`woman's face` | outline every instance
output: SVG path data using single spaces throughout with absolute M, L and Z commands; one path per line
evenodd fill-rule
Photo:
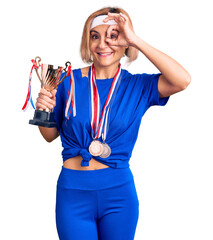
M 119 63 L 121 58 L 124 54 L 126 49 L 125 47 L 114 46 L 110 46 L 107 42 L 107 30 L 109 26 L 110 25 L 100 25 L 90 30 L 90 51 L 93 58 L 93 61 L 96 66 L 103 67 L 109 67 Z M 118 34 L 118 32 L 113 30 L 110 34 L 110 38 L 117 38 Z

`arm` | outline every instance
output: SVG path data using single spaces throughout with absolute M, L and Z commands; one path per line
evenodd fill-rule
M 56 104 L 56 99 L 55 94 L 56 96 L 56 90 L 49 92 L 42 88 L 37 99 L 36 105 L 36 109 L 44 110 L 48 108 L 51 109 L 53 109 Z M 41 134 L 43 137 L 47 142 L 51 142 L 56 139 L 59 135 L 57 128 L 50 128 L 40 127 L 39 125 L 39 129 L 41 133 Z
M 191 78 L 189 74 L 180 64 L 170 57 L 164 53 L 156 49 L 145 42 L 141 39 L 139 37 L 135 36 L 133 40 L 132 46 L 133 46 L 143 53 L 158 69 L 162 74 L 159 78 L 158 87 L 158 89 L 160 97 L 166 97 L 183 90 L 188 86 L 191 80 Z
M 109 13 L 108 16 L 110 16 L 104 20 L 107 21 L 111 19 L 116 20 L 117 25 L 110 26 L 108 30 L 108 36 L 110 36 L 110 32 L 114 29 L 118 31 L 120 36 L 115 40 L 108 38 L 108 43 L 113 46 L 122 46 L 127 47 L 131 46 L 136 48 L 144 54 L 158 69 L 162 74 L 159 78 L 158 89 L 160 97 L 166 97 L 183 90 L 190 84 L 191 78 L 188 72 L 178 63 L 173 59 L 164 53 L 158 50 L 151 46 L 140 38 L 135 34 L 128 18 L 128 17 L 121 13 L 119 14 Z
M 57 128 L 50 128 L 40 127 L 39 125 L 39 128 L 40 132 L 43 137 L 47 142 L 51 142 L 56 139 L 59 135 L 58 130 L 57 132 Z

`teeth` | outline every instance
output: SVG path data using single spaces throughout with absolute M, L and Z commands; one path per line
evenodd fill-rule
M 105 55 L 110 55 L 112 53 L 97 53 L 100 55 L 107 56 Z

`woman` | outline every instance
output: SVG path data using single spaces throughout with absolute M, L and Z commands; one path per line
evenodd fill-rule
M 149 45 L 134 33 L 133 27 L 129 15 L 122 8 L 104 8 L 92 14 L 86 21 L 83 33 L 81 47 L 82 60 L 93 65 L 89 67 L 73 70 L 74 97 L 70 106 L 75 106 L 75 110 L 68 105 L 67 101 L 71 87 L 68 76 L 58 88 L 57 95 L 55 90 L 50 93 L 41 88 L 35 107 L 43 109 L 54 109 L 57 128 L 48 128 L 39 127 L 42 135 L 49 143 L 60 135 L 63 148 L 63 166 L 57 184 L 56 217 L 57 228 L 60 240 L 72 240 L 130 240 L 134 238 L 138 218 L 139 204 L 133 176 L 129 167 L 129 161 L 137 136 L 142 116 L 150 106 L 157 105 L 163 106 L 167 103 L 169 96 L 185 89 L 190 82 L 190 75 L 183 67 L 170 57 Z M 126 54 L 130 62 L 137 58 L 138 50 L 144 54 L 159 70 L 160 74 L 131 74 L 120 67 L 120 59 Z

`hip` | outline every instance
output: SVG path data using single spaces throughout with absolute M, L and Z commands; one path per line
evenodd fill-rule
M 113 168 L 109 167 L 95 170 L 79 170 L 69 169 L 62 166 L 62 167 L 57 183 L 57 187 L 62 188 L 69 189 L 92 190 L 106 189 L 123 185 L 133 181 L 134 183 L 134 178 L 132 173 L 129 167 L 127 168 Z

